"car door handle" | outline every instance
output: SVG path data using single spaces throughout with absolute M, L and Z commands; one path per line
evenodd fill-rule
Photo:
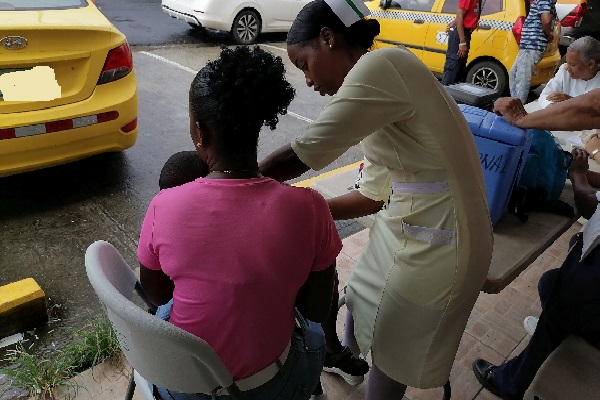
M 492 29 L 490 25 L 480 25 L 479 24 L 478 29 L 485 30 L 490 30 Z
M 420 19 L 417 19 L 412 21 L 417 24 L 421 24 L 425 23 L 425 21 Z

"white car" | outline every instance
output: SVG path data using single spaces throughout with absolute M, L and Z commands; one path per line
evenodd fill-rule
M 162 0 L 162 10 L 172 17 L 186 21 L 191 26 L 195 28 L 207 28 L 231 33 L 235 41 L 240 44 L 253 44 L 260 33 L 277 32 L 287 32 L 302 7 L 311 0 L 250 0 L 246 1 L 216 0 Z
M 575 40 L 584 36 L 591 36 L 600 41 L 600 0 L 558 0 L 556 6 L 557 14 L 561 24 L 561 35 L 559 44 L 561 48 L 561 54 L 565 53 L 568 46 Z

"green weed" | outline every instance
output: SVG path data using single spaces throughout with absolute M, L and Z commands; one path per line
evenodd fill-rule
M 29 390 L 30 394 L 40 398 L 45 398 L 53 395 L 53 390 L 61 386 L 75 386 L 68 380 L 78 373 L 104 361 L 116 362 L 121 354 L 117 337 L 107 317 L 103 315 L 95 317 L 84 329 L 67 329 L 73 336 L 72 341 L 66 344 L 63 349 L 41 354 L 29 354 L 20 343 L 14 350 L 9 350 L 6 360 L 10 366 L 0 368 L 0 373 L 5 375 L 11 379 L 11 386 Z

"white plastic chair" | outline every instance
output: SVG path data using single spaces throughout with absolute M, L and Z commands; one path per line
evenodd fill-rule
M 541 366 L 524 396 L 524 400 L 561 400 L 565 399 L 588 400 L 595 400 L 600 399 L 600 381 L 598 375 L 600 368 L 600 351 L 578 336 L 569 335 L 561 343 L 550 355 Z
M 131 301 L 134 291 L 138 291 L 145 300 L 141 287 L 133 271 L 114 247 L 106 241 L 97 241 L 88 247 L 85 256 L 85 262 L 88 278 L 100 300 L 106 307 L 108 316 L 118 337 L 121 348 L 127 360 L 134 367 L 133 376 L 145 400 L 153 400 L 154 397 L 148 387 L 147 380 L 159 386 L 184 393 L 211 393 L 218 388 L 225 387 L 233 400 L 243 399 L 242 394 L 235 383 L 231 374 L 214 351 L 204 340 L 150 314 L 139 307 Z M 131 399 L 135 385 L 133 383 L 127 393 L 127 400 Z

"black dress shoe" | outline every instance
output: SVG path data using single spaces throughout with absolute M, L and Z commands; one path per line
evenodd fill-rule
M 493 394 L 501 398 L 505 398 L 505 396 L 498 388 L 495 383 L 493 379 L 493 372 L 496 366 L 482 359 L 476 359 L 473 363 L 472 367 L 476 378 L 482 385 L 485 388 Z

